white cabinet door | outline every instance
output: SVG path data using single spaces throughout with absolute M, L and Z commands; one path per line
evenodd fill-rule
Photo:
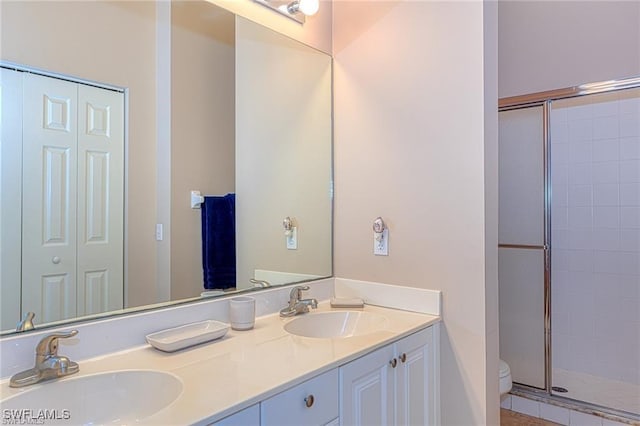
M 437 336 L 433 327 L 429 327 L 350 363 L 340 368 L 340 389 L 341 395 L 340 424 L 364 426 L 374 425 L 421 426 L 438 424 L 439 415 L 438 392 L 438 357 L 436 344 Z
M 394 369 L 389 362 L 394 358 L 393 345 L 389 345 L 354 361 L 340 368 L 340 394 L 341 398 L 340 417 L 341 425 L 364 425 L 368 426 L 383 425 L 392 425 L 394 418 Z
M 436 425 L 436 394 L 436 362 L 433 344 L 433 331 L 431 327 L 423 331 L 414 334 L 396 343 L 396 355 L 398 362 L 395 372 L 396 376 L 396 425 L 412 426 L 416 425 Z
M 231 415 L 217 422 L 212 424 L 211 426 L 258 426 L 260 423 L 260 415 L 259 404 L 256 404 L 245 409 Z

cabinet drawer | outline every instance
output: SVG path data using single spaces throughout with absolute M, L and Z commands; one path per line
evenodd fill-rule
M 309 426 L 316 425 L 323 425 L 338 417 L 338 369 L 333 369 L 264 401 L 260 404 L 261 414 L 261 422 L 262 426 L 301 425 Z

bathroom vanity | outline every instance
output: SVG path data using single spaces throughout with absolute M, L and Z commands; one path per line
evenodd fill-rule
M 52 424 L 103 423 L 114 419 L 95 418 L 97 410 L 108 400 L 121 397 L 122 403 L 102 412 L 120 417 L 120 423 L 224 425 L 439 424 L 439 366 L 438 362 L 439 306 L 435 315 L 370 305 L 358 310 L 332 309 L 326 296 L 335 292 L 354 297 L 331 280 L 311 284 L 310 294 L 321 300 L 317 310 L 291 318 L 282 318 L 273 310 L 280 306 L 290 287 L 260 293 L 258 313 L 270 305 L 272 310 L 257 318 L 254 329 L 246 331 L 230 331 L 224 338 L 177 352 L 165 353 L 143 344 L 144 334 L 140 335 L 137 345 L 110 353 L 120 329 L 128 327 L 134 335 L 152 329 L 154 317 L 159 320 L 162 311 L 151 312 L 144 318 L 121 319 L 122 325 L 102 324 L 105 355 L 83 359 L 74 355 L 74 348 L 89 344 L 101 325 L 91 324 L 81 327 L 78 336 L 60 344 L 60 352 L 80 362 L 80 373 L 63 379 L 17 389 L 9 388 L 5 374 L 12 369 L 11 358 L 3 362 L 3 380 L 0 385 L 2 409 L 67 409 L 71 419 Z M 397 308 L 407 299 L 404 290 L 417 294 L 407 305 L 407 309 L 425 294 L 439 300 L 439 292 L 395 287 L 396 301 L 390 298 L 388 306 Z M 228 302 L 223 299 L 205 303 L 204 307 L 216 317 L 224 316 Z M 1 348 L 4 352 L 11 346 L 24 350 L 30 344 L 14 340 Z M 286 325 L 303 319 L 305 323 L 292 334 L 285 329 Z M 371 294 L 384 295 L 385 286 L 371 283 L 360 288 L 379 286 Z M 56 399 L 55 395 L 75 393 L 83 398 Z M 324 337 L 306 337 L 317 334 L 319 329 Z

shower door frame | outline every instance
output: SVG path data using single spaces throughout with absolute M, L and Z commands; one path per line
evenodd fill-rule
M 561 396 L 553 393 L 552 386 L 551 305 L 551 184 L 550 141 L 551 137 L 550 126 L 551 105 L 553 101 L 622 90 L 640 88 L 640 77 L 632 77 L 623 79 L 584 84 L 576 86 L 510 97 L 500 98 L 498 104 L 498 112 L 536 107 L 542 107 L 543 119 L 543 144 L 544 228 L 544 294 L 545 378 L 545 389 L 522 384 L 515 384 L 513 393 L 518 394 L 542 401 L 554 401 L 592 413 L 600 415 L 611 415 L 633 420 L 640 421 L 640 414 L 631 413 Z M 499 247 L 522 248 L 528 247 L 508 245 L 499 245 Z

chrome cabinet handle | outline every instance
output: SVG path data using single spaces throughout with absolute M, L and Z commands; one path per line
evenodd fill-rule
M 407 357 L 406 353 L 403 353 L 400 357 L 401 362 L 404 363 L 406 362 Z
M 397 364 L 397 360 L 398 359 L 394 358 L 389 362 L 392 367 L 392 368 L 396 368 Z
M 309 408 L 313 406 L 315 400 L 313 395 L 311 394 L 304 398 L 304 401 L 307 408 Z

